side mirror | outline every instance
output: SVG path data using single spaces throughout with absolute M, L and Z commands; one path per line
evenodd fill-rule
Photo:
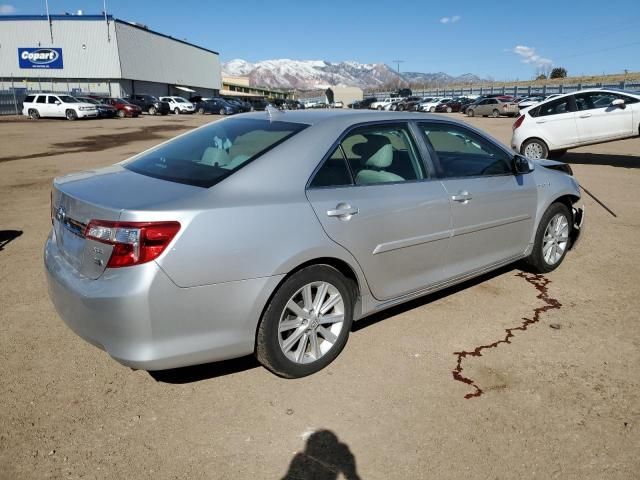
M 56 105 L 60 105 L 61 103 L 61 102 L 56 100 L 55 103 Z
M 611 102 L 611 106 L 615 107 L 626 108 L 625 102 L 624 99 L 617 98 L 619 99 L 616 99 Z
M 528 174 L 534 170 L 533 166 L 527 158 L 521 155 L 517 154 L 513 158 L 513 170 L 516 175 L 524 174 Z

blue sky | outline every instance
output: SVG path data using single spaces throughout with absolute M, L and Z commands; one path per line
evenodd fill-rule
M 497 79 L 530 79 L 541 65 L 564 66 L 572 75 L 640 71 L 640 0 L 578 1 L 548 0 L 499 2 L 483 1 L 436 2 L 423 0 L 368 1 L 328 0 L 310 2 L 302 0 L 241 1 L 155 0 L 107 0 L 108 12 L 119 18 L 147 24 L 150 28 L 220 52 L 223 61 L 239 58 L 252 61 L 276 58 L 310 59 L 334 61 L 351 60 L 366 63 L 391 63 L 402 58 L 401 71 L 443 72 L 455 75 L 472 73 Z M 102 0 L 49 0 L 50 13 L 74 12 L 80 8 L 87 14 L 102 12 Z M 44 0 L 0 0 L 0 13 L 29 14 L 44 13 Z

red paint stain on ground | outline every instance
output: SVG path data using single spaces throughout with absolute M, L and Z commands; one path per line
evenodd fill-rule
M 463 373 L 463 362 L 468 357 L 480 357 L 485 350 L 496 348 L 501 344 L 510 344 L 512 339 L 517 331 L 526 331 L 530 325 L 539 322 L 541 315 L 549 310 L 560 309 L 562 305 L 558 300 L 549 296 L 548 291 L 548 285 L 552 282 L 541 274 L 529 274 L 521 272 L 515 275 L 522 278 L 535 287 L 538 292 L 537 298 L 543 301 L 543 305 L 534 309 L 531 318 L 523 317 L 520 325 L 505 329 L 506 335 L 501 339 L 490 344 L 479 346 L 470 351 L 453 352 L 457 357 L 456 367 L 452 372 L 454 380 L 458 381 L 471 386 L 475 390 L 466 394 L 464 398 L 468 399 L 481 396 L 484 392 L 475 382 L 472 378 L 466 377 Z

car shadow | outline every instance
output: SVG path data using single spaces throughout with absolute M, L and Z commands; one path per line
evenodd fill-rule
M 448 296 L 467 289 L 499 276 L 517 269 L 517 265 L 511 264 L 481 275 L 467 281 L 415 299 L 407 302 L 387 309 L 378 313 L 371 315 L 353 323 L 351 331 L 356 332 L 394 316 L 398 315 L 423 306 Z
M 182 384 L 193 383 L 250 370 L 261 366 L 254 356 L 250 355 L 244 357 L 223 361 L 165 370 L 147 372 L 156 382 L 172 384 Z M 464 290 L 516 269 L 515 265 L 508 265 L 465 282 L 388 309 L 353 323 L 351 331 L 356 332 L 389 318 L 428 304 L 437 300 Z
M 0 251 L 2 251 L 6 245 L 17 238 L 23 234 L 23 231 L 19 230 L 0 230 Z
M 149 375 L 158 382 L 172 384 L 182 384 L 193 383 L 250 370 L 261 366 L 253 356 L 247 356 L 239 358 L 223 361 L 172 369 L 156 371 L 148 371 Z
M 559 160 L 569 164 L 592 165 L 601 165 L 628 168 L 640 168 L 640 157 L 631 155 L 616 155 L 604 154 L 588 153 L 568 152 Z

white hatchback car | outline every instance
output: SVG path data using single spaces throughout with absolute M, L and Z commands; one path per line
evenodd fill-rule
M 36 119 L 43 117 L 61 117 L 70 120 L 75 120 L 81 118 L 94 118 L 98 116 L 98 110 L 96 105 L 79 100 L 69 95 L 51 94 L 39 93 L 41 94 L 28 94 L 23 103 L 23 115 Z
M 546 158 L 550 155 L 556 157 L 563 155 L 569 149 L 585 145 L 601 143 L 640 135 L 640 94 L 623 91 L 600 89 L 587 89 L 558 96 L 523 110 L 513 126 L 511 149 L 533 159 Z
M 176 114 L 187 113 L 195 113 L 195 105 L 191 102 L 182 97 L 176 96 L 168 96 L 166 97 L 160 97 L 159 100 L 161 101 L 168 102 L 170 106 L 170 110 Z
M 431 100 L 431 101 L 419 103 L 419 107 L 420 111 L 433 113 L 438 105 L 441 103 L 445 103 L 454 99 L 447 97 L 438 97 Z

